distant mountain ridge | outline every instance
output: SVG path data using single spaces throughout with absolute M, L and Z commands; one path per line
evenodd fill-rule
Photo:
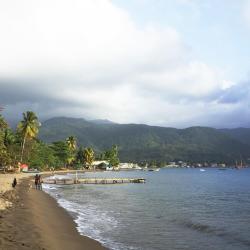
M 97 119 L 93 120 L 88 120 L 92 123 L 99 124 L 116 124 L 116 123 L 111 121 L 107 119 Z
M 241 141 L 242 143 L 250 145 L 250 128 L 236 128 L 232 129 L 220 129 L 221 132 L 223 132 L 228 135 L 237 140 Z
M 98 120 L 90 121 L 78 118 L 56 117 L 43 122 L 40 129 L 39 138 L 49 143 L 54 141 L 63 140 L 68 136 L 73 135 L 77 137 L 79 145 L 93 147 L 98 153 L 104 150 L 116 143 L 119 147 L 121 161 L 169 161 L 173 160 L 198 161 L 220 161 L 233 162 L 241 157 L 245 159 L 250 158 L 250 145 L 247 138 L 250 138 L 250 129 L 241 129 L 235 130 L 227 129 L 223 130 L 206 127 L 192 127 L 184 129 L 169 128 L 139 124 L 118 124 L 105 120 Z

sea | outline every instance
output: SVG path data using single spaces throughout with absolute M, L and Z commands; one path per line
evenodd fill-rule
M 44 185 L 44 190 L 57 200 L 58 204 L 68 211 L 77 225 L 79 233 L 101 242 L 106 248 L 117 250 L 140 250 L 179 250 L 183 249 L 194 250 L 250 250 L 250 168 L 238 170 L 234 169 L 223 170 L 208 168 L 203 171 L 193 168 L 174 168 L 172 169 L 162 169 L 158 172 L 139 171 L 99 172 L 85 173 L 77 177 L 113 177 L 146 178 L 146 184 L 104 184 L 94 185 L 86 184 L 58 186 L 54 185 Z

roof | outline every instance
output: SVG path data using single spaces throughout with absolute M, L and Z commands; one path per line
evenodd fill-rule
M 26 164 L 21 164 L 20 168 L 27 168 L 29 166 Z

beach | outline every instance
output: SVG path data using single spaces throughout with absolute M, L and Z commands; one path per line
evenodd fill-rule
M 21 179 L 31 176 L 29 174 L 19 173 L 17 174 L 0 174 L 0 211 L 10 207 L 12 206 L 12 201 L 13 199 L 14 198 L 9 196 L 16 194 L 12 192 L 7 192 L 13 190 L 12 185 L 13 179 L 16 178 L 18 183 Z
M 87 250 L 97 250 L 105 249 L 100 243 L 89 238 L 82 236 L 77 232 L 75 223 L 71 217 L 62 207 L 58 206 L 55 200 L 43 191 L 38 191 L 33 188 L 33 181 L 29 178 L 27 178 L 20 180 L 23 176 L 17 176 L 18 182 L 17 187 L 12 191 L 10 185 L 15 175 L 3 175 L 1 177 L 1 183 L 5 183 L 1 196 L 2 199 L 11 203 L 12 205 L 7 208 L 0 211 L 0 230 L 1 234 L 0 245 L 0 250 L 25 249 L 42 249 L 55 250 L 72 249 L 76 250 L 80 249 Z
M 170 249 L 215 250 L 219 249 L 236 250 L 248 250 L 250 245 L 249 239 L 250 223 L 250 209 L 249 184 L 250 169 L 221 171 L 214 168 L 208 168 L 202 172 L 198 169 L 170 169 L 162 169 L 158 172 L 150 171 L 126 171 L 89 172 L 83 174 L 84 178 L 133 178 L 143 177 L 148 181 L 144 184 L 90 185 L 85 184 L 73 185 L 44 185 L 44 192 L 36 190 L 30 185 L 34 182 L 28 178 L 22 179 L 22 183 L 18 177 L 17 187 L 4 193 L 4 198 L 12 203 L 12 207 L 0 211 L 0 250 L 63 249 L 94 249 L 105 249 L 102 244 L 108 249 L 121 250 L 140 250 L 161 250 Z

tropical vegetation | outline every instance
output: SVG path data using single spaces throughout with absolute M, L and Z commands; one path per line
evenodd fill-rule
M 95 159 L 107 160 L 112 164 L 116 165 L 119 163 L 117 146 L 113 146 L 112 148 L 100 153 L 95 152 L 93 148 L 89 146 L 85 147 L 81 144 L 78 148 L 76 137 L 72 135 L 68 136 L 63 140 L 58 140 L 48 143 L 44 142 L 38 138 L 39 131 L 42 127 L 36 114 L 32 111 L 23 112 L 23 119 L 18 124 L 16 130 L 12 130 L 4 118 L 0 113 L 0 167 L 5 170 L 8 169 L 17 169 L 23 164 L 27 164 L 29 167 L 41 170 L 68 168 L 78 169 L 81 168 L 86 168 L 90 169 L 93 168 L 93 163 Z
M 56 118 L 43 122 L 42 127 L 36 114 L 32 111 L 28 111 L 23 114 L 23 118 L 18 124 L 16 129 L 11 128 L 0 113 L 0 168 L 15 167 L 21 164 L 26 164 L 33 168 L 42 169 L 40 170 L 66 168 L 76 169 L 87 168 L 91 169 L 95 160 L 107 161 L 111 166 L 115 167 L 119 164 L 120 159 L 124 162 L 135 162 L 145 166 L 152 165 L 164 166 L 167 162 L 174 161 L 184 161 L 191 164 L 201 162 L 213 163 L 212 162 L 233 164 L 238 158 L 249 164 L 250 156 L 250 129 L 221 130 L 203 127 L 193 127 L 185 129 L 180 129 L 157 127 L 144 125 L 105 123 L 87 121 L 83 119 L 63 118 Z
M 89 147 L 87 148 L 85 148 L 83 153 L 87 168 L 90 168 L 91 170 L 93 162 L 95 158 L 93 149 Z
M 26 113 L 23 113 L 23 119 L 18 125 L 18 129 L 17 127 L 18 132 L 21 136 L 22 140 L 21 147 L 21 156 L 20 161 L 22 162 L 25 145 L 27 140 L 31 140 L 35 138 L 36 137 L 38 133 L 39 125 L 38 119 L 35 113 L 31 111 L 27 111 Z

